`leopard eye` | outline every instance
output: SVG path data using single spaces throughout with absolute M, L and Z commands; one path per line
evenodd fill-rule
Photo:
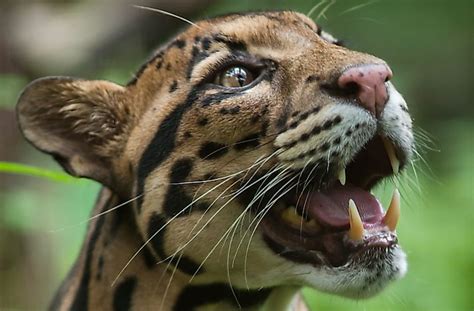
M 254 81 L 254 76 L 250 70 L 246 68 L 242 67 L 235 66 L 227 69 L 219 74 L 216 78 L 214 82 L 216 84 L 227 87 L 242 87 L 247 85 Z

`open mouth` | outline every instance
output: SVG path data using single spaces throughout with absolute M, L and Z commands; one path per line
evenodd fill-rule
M 397 246 L 396 226 L 400 215 L 400 194 L 395 190 L 390 204 L 386 211 L 370 191 L 380 180 L 398 173 L 405 159 L 401 156 L 397 156 L 397 150 L 390 140 L 379 136 L 374 136 L 345 168 L 334 169 L 330 170 L 323 183 L 319 182 L 311 187 L 299 187 L 282 198 L 263 219 L 262 226 L 266 243 L 278 254 L 290 260 L 317 265 L 321 264 L 338 267 L 369 253 L 375 256 L 385 254 Z

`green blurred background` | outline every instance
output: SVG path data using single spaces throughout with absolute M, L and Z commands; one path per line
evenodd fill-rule
M 313 310 L 474 310 L 474 181 L 474 105 L 472 101 L 474 1 L 399 0 L 395 1 L 338 0 L 329 7 L 326 0 L 313 14 L 318 23 L 344 41 L 348 47 L 374 54 L 386 60 L 394 71 L 394 82 L 409 104 L 415 123 L 421 156 L 402 180 L 386 183 L 375 191 L 387 202 L 389 193 L 398 182 L 404 199 L 399 238 L 408 255 L 409 269 L 407 276 L 377 297 L 369 300 L 354 301 L 319 293 L 305 288 L 306 298 Z M 24 142 L 18 132 L 14 112 L 14 105 L 19 92 L 30 80 L 47 75 L 68 75 L 126 83 L 153 49 L 186 25 L 171 18 L 131 7 L 131 3 L 168 10 L 193 19 L 234 11 L 261 9 L 291 9 L 306 13 L 320 1 L 287 0 L 153 1 L 4 1 L 0 2 L 0 161 L 18 162 L 56 171 L 61 170 L 53 161 Z M 0 172 L 0 310 L 43 310 L 75 258 L 84 235 L 86 224 L 81 222 L 87 218 L 99 187 L 93 181 L 66 179 L 58 180 Z

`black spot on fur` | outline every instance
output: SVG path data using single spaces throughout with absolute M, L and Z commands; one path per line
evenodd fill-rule
M 211 45 L 211 39 L 207 37 L 205 37 L 204 39 L 203 37 L 202 43 L 201 41 L 202 47 L 203 49 L 207 51 L 207 49 L 208 51 Z
M 203 178 L 203 180 L 209 180 L 214 179 L 214 176 L 218 175 L 214 172 L 209 172 L 211 173 L 206 173 Z
M 201 147 L 199 151 L 199 157 L 206 160 L 215 159 L 220 157 L 224 155 L 228 152 L 228 147 L 225 145 L 219 143 L 213 142 L 205 142 Z
M 279 115 L 276 122 L 276 126 L 278 130 L 280 130 L 284 128 L 289 118 L 290 113 L 291 101 L 289 100 L 287 100 L 284 106 L 281 110 L 282 110 L 281 114 Z
M 224 100 L 235 97 L 243 95 L 240 91 L 234 90 L 227 90 L 216 93 L 208 95 L 201 101 L 201 106 L 206 107 L 210 105 L 214 105 L 219 103 Z
M 297 141 L 292 141 L 294 142 L 291 142 L 284 146 L 284 147 L 288 149 L 294 147 L 297 143 Z
M 139 69 L 134 76 L 127 84 L 127 86 L 132 86 L 136 84 L 138 80 L 142 75 L 148 66 L 149 63 L 148 62 L 144 64 L 139 68 Z
M 192 170 L 193 165 L 193 161 L 189 158 L 185 158 L 177 161 L 172 167 L 169 176 L 169 180 L 170 184 L 163 205 L 163 209 L 168 217 L 181 217 L 186 215 L 186 212 L 183 213 L 182 210 L 186 208 L 190 211 L 191 207 L 192 198 L 188 196 L 184 189 L 183 185 L 179 185 L 179 183 L 185 182 L 187 177 L 189 176 Z
M 101 232 L 106 218 L 104 217 L 99 217 L 95 226 L 87 243 L 87 249 L 84 267 L 83 268 L 83 272 L 78 287 L 76 294 L 71 305 L 71 310 L 77 310 L 86 311 L 88 310 L 89 292 L 89 286 L 91 275 L 91 269 L 92 261 L 94 253 L 94 249 Z M 51 309 L 58 309 L 53 306 L 59 306 L 61 302 L 60 300 L 61 298 L 60 292 L 58 292 L 51 306 Z M 114 197 L 110 196 L 102 211 L 103 212 L 109 209 L 113 198 Z
M 307 119 L 310 114 L 309 112 L 304 112 L 306 113 L 302 113 L 299 118 L 299 120 L 300 122 L 305 120 L 306 119 Z
M 315 126 L 312 130 L 312 132 L 311 130 L 312 135 L 315 135 L 319 134 L 322 130 L 320 126 Z
M 184 134 L 184 138 L 187 139 L 191 138 L 194 136 L 188 131 L 187 130 Z
M 104 259 L 102 255 L 101 255 L 98 260 L 97 267 L 96 279 L 100 281 L 102 278 L 103 269 L 104 263 Z
M 328 150 L 329 150 L 330 146 L 331 145 L 327 142 L 323 144 L 320 149 L 322 149 L 320 150 L 324 152 Z
M 210 206 L 210 204 L 206 202 L 199 202 L 194 206 L 193 210 L 203 211 L 204 212 L 208 210 L 209 210 Z
M 172 68 L 171 63 L 167 63 L 166 68 L 167 71 L 171 71 Z
M 204 117 L 204 118 L 199 119 L 198 121 L 198 125 L 200 126 L 204 126 L 208 124 L 208 119 Z
M 316 75 L 311 75 L 307 77 L 306 82 L 307 83 L 311 83 L 317 81 L 321 80 L 320 79 L 320 77 Z
M 176 80 L 175 79 L 171 85 L 170 84 L 169 92 L 171 93 L 175 91 L 176 91 L 176 90 L 178 86 L 178 84 Z
M 181 104 L 177 105 L 173 111 L 162 121 L 154 137 L 145 150 L 138 165 L 137 182 L 137 193 L 143 193 L 145 181 L 149 174 L 157 168 L 171 154 L 175 147 L 176 141 L 176 134 L 183 115 L 192 105 L 195 101 L 198 95 L 198 91 L 196 90 L 189 93 L 185 101 Z M 137 210 L 139 213 L 141 210 L 141 206 L 143 201 L 143 197 L 139 197 L 136 202 Z
M 163 61 L 162 60 L 158 60 L 155 66 L 157 70 L 161 69 L 162 65 L 163 65 Z
M 160 259 L 164 260 L 169 257 L 166 253 L 164 249 L 164 240 L 166 229 L 166 218 L 160 214 L 154 213 L 151 217 L 148 225 L 147 232 L 149 238 L 153 237 L 148 245 L 156 252 Z M 183 255 L 179 261 L 179 264 L 177 265 L 179 256 L 175 256 L 172 260 L 167 260 L 167 262 L 171 262 L 172 265 L 176 266 L 181 271 L 190 275 L 192 275 L 199 269 L 199 264 L 195 262 L 191 259 Z M 204 272 L 204 268 L 201 268 L 197 274 Z
M 291 251 L 286 247 L 270 239 L 267 235 L 263 235 L 264 241 L 275 254 L 282 257 L 294 262 L 307 264 L 308 263 L 315 265 L 321 265 L 322 261 L 316 262 L 317 257 L 311 255 L 306 252 Z
M 230 50 L 235 51 L 246 51 L 247 49 L 246 45 L 244 42 L 236 40 L 233 40 L 225 36 L 219 34 L 214 36 L 214 40 L 217 42 L 224 43 Z
M 186 42 L 184 40 L 180 39 L 175 39 L 177 40 L 174 40 L 170 46 L 171 47 L 177 47 L 178 49 L 182 49 L 186 46 Z
M 142 75 L 146 69 L 150 64 L 154 62 L 158 59 L 158 62 L 161 62 L 161 59 L 164 54 L 164 52 L 165 51 L 161 50 L 158 52 L 152 57 L 143 64 L 142 65 L 134 76 L 127 84 L 127 86 L 131 86 L 136 84 L 138 80 Z
M 270 121 L 266 120 L 262 122 L 261 127 L 261 131 L 260 136 L 265 137 L 267 134 L 269 126 L 269 122 Z
M 317 106 L 312 109 L 311 110 L 311 114 L 314 114 L 319 112 L 321 108 L 320 106 Z
M 249 148 L 253 148 L 259 146 L 260 143 L 259 138 L 260 135 L 258 134 L 250 134 L 239 141 L 235 143 L 234 148 L 239 151 Z
M 285 128 L 285 127 L 287 120 L 286 116 L 282 115 L 277 119 L 277 120 L 276 124 L 277 128 L 281 129 Z
M 167 257 L 164 250 L 164 235 L 166 231 L 166 222 L 167 224 L 166 218 L 162 215 L 154 213 L 150 218 L 148 225 L 147 232 L 149 240 L 151 237 L 150 243 L 146 245 L 150 245 L 155 252 L 156 252 L 160 259 L 163 259 Z
M 153 269 L 157 264 L 159 260 L 156 259 L 151 252 L 148 247 L 146 247 L 142 249 L 141 254 L 145 264 L 148 269 Z
M 332 120 L 328 120 L 324 122 L 322 126 L 323 129 L 326 130 L 330 129 L 333 125 L 333 121 Z
M 235 115 L 239 113 L 240 111 L 240 107 L 238 106 L 233 106 L 235 107 L 228 108 L 224 107 L 219 110 L 220 113 L 224 115 L 230 114 L 231 115 Z
M 197 46 L 193 46 L 191 53 L 191 54 L 193 58 L 196 57 L 198 56 L 196 55 L 198 55 L 200 51 L 198 47 Z
M 402 104 L 400 104 L 400 108 L 403 109 L 401 110 L 407 113 L 409 112 L 409 109 L 405 106 Z
M 250 123 L 253 124 L 257 123 L 259 121 L 261 117 L 261 116 L 257 114 L 251 117 L 253 118 L 250 119 Z
M 130 175 L 133 175 L 134 170 L 133 165 L 130 161 L 128 164 L 128 171 Z
M 233 307 L 245 310 L 263 304 L 271 292 L 271 289 L 251 290 L 244 289 L 240 290 L 236 288 L 231 288 L 229 284 L 223 283 L 212 283 L 214 284 L 196 285 L 190 285 L 184 288 L 179 295 L 173 308 L 174 311 L 187 311 L 196 310 L 198 307 L 221 302 L 226 303 L 230 303 Z
M 195 66 L 196 65 L 210 55 L 205 51 L 200 51 L 200 50 L 197 46 L 193 46 L 191 53 L 191 58 L 188 64 L 187 70 L 187 74 L 186 74 L 188 81 L 191 77 L 192 71 Z
M 132 304 L 132 300 L 134 291 L 138 282 L 136 277 L 129 277 L 123 281 L 119 284 L 115 290 L 113 298 L 113 311 L 126 311 L 131 310 Z

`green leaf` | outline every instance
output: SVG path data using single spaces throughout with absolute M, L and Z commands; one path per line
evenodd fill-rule
M 73 177 L 65 173 L 48 170 L 32 166 L 22 164 L 18 163 L 8 162 L 0 162 L 0 173 L 8 173 L 25 175 L 30 176 L 39 177 L 51 180 L 57 182 L 65 182 L 65 183 L 78 181 L 78 178 Z

